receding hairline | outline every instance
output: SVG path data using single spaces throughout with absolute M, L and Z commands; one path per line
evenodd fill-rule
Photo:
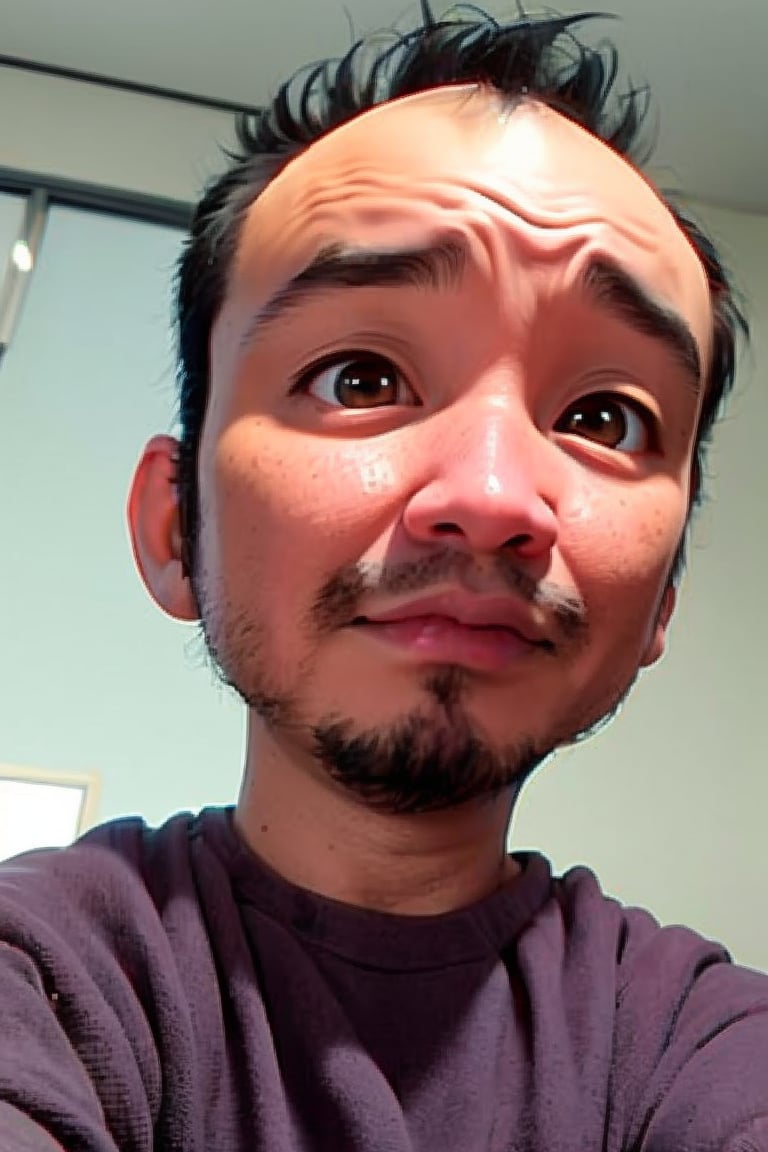
M 339 124 L 289 155 L 281 157 L 273 171 L 265 173 L 263 182 L 254 185 L 254 191 L 244 211 L 242 224 L 264 194 L 293 177 L 296 166 L 317 156 L 328 147 L 334 148 L 347 137 L 355 135 L 377 118 L 411 107 L 418 110 L 432 106 L 463 116 L 476 114 L 481 118 L 477 126 L 504 128 L 520 113 L 536 114 L 594 144 L 619 170 L 632 172 L 648 194 L 679 228 L 673 213 L 653 179 L 629 158 L 618 151 L 607 141 L 536 92 L 505 93 L 490 83 L 474 81 L 440 85 L 379 102 Z
M 284 180 L 302 179 L 303 173 L 296 174 L 296 164 L 302 161 L 309 162 L 327 145 L 333 147 L 349 133 L 357 133 L 357 146 L 365 150 L 365 135 L 360 133 L 360 128 L 371 121 L 371 117 L 380 117 L 405 108 L 455 110 L 457 114 L 470 114 L 477 108 L 489 127 L 502 131 L 520 114 L 534 115 L 595 147 L 608 163 L 637 181 L 637 186 L 686 246 L 699 268 L 703 287 L 709 297 L 706 272 L 700 254 L 653 180 L 628 158 L 613 148 L 610 143 L 535 93 L 522 93 L 511 96 L 488 84 L 474 82 L 442 85 L 384 101 L 337 126 L 288 157 L 278 170 L 267 177 L 264 184 L 256 189 L 243 214 L 236 249 L 240 248 L 249 218 L 265 196 L 279 195 Z M 535 211 L 529 223 L 547 226 L 547 221 L 537 221 Z M 530 214 L 519 212 L 521 218 L 528 219 Z M 386 151 L 382 166 L 387 167 Z M 489 109 L 492 120 L 488 120 Z

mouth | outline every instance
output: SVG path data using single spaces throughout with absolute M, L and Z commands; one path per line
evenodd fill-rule
M 532 639 L 510 624 L 498 621 L 471 623 L 448 614 L 431 611 L 409 612 L 379 617 L 358 617 L 351 623 L 357 631 L 398 651 L 415 662 L 459 666 L 485 673 L 502 673 L 541 650 L 553 650 L 550 641 Z

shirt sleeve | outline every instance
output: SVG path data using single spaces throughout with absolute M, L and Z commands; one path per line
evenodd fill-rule
M 161 1072 L 151 1024 L 152 997 L 140 995 L 147 964 L 136 952 L 142 942 L 122 946 L 118 937 L 129 938 L 115 880 L 106 867 L 86 884 L 75 884 L 71 869 L 78 866 L 80 857 L 39 853 L 0 865 L 0 1105 L 0 1152 L 19 1152 L 20 1148 L 90 1152 L 112 1152 L 128 1146 L 134 1152 L 151 1152 L 161 1088 Z
M 36 1123 L 13 1107 L 0 1101 L 0 1152 L 66 1152 L 66 1150 Z
M 115 1152 L 115 1145 L 108 1133 L 103 1111 L 93 1086 L 77 1052 L 57 1018 L 56 996 L 48 997 L 40 974 L 30 957 L 16 947 L 0 943 L 0 1152 L 17 1152 L 21 1149 L 45 1152 L 76 1147 L 95 1152 Z
M 734 965 L 723 949 L 680 927 L 658 930 L 632 959 L 620 996 L 616 1057 L 617 1083 L 624 1084 L 620 1107 L 625 1115 L 625 1147 L 650 1152 L 768 1152 L 768 975 Z

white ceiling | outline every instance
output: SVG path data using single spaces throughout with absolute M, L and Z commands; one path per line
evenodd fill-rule
M 406 26 L 418 7 L 414 0 L 121 0 L 0 0 L 0 53 L 240 103 L 262 103 L 285 75 L 307 61 L 343 52 L 351 38 L 350 23 L 356 35 L 400 21 Z M 622 20 L 602 22 L 589 36 L 608 35 L 622 47 L 633 80 L 651 82 L 660 112 L 660 137 L 654 165 L 663 168 L 671 183 L 700 199 L 768 213 L 768 89 L 765 80 L 768 33 L 768 0 L 605 0 L 600 9 L 621 15 Z M 498 15 L 515 10 L 514 0 L 488 0 L 486 6 Z M 562 0 L 559 10 L 576 11 L 588 4 Z M 448 0 L 432 0 L 437 13 L 443 10 Z

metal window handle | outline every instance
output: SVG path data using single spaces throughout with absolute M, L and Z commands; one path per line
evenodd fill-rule
M 28 196 L 20 232 L 10 251 L 0 294 L 0 358 L 4 355 L 12 340 L 35 266 L 42 241 L 48 214 L 48 197 L 44 189 L 33 189 Z

